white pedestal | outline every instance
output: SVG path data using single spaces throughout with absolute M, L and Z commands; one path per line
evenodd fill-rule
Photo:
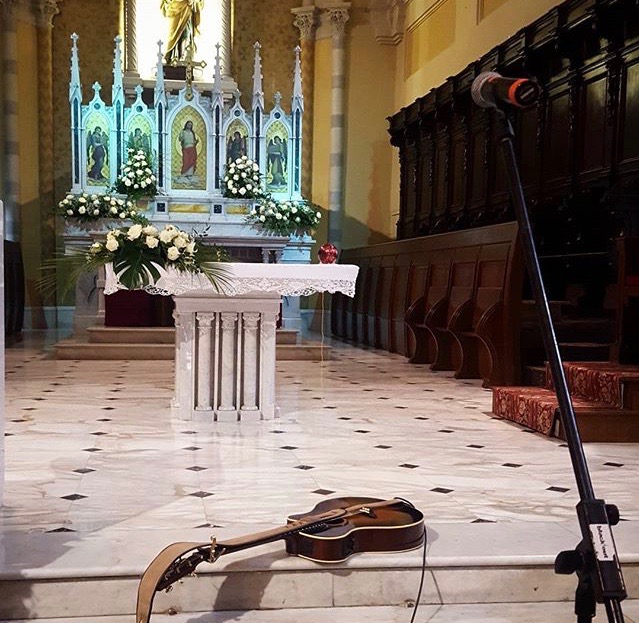
M 174 415 L 182 420 L 217 421 L 230 421 L 272 419 L 276 416 L 275 389 L 276 322 L 279 311 L 280 297 L 278 293 L 260 292 L 231 297 L 207 291 L 175 296 L 176 352 L 175 394 L 173 404 Z

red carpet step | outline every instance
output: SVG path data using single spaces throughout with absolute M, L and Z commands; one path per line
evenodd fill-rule
M 600 401 L 612 406 L 620 408 L 639 409 L 639 366 L 630 366 L 612 362 L 565 362 L 564 367 L 566 377 L 571 393 L 587 400 Z M 552 389 L 553 385 L 548 363 L 546 367 L 547 388 Z
M 558 403 L 554 390 L 536 387 L 493 387 L 493 411 L 497 416 L 550 436 L 565 438 L 557 411 Z M 588 442 L 639 442 L 639 411 L 616 408 L 605 402 L 588 400 L 573 395 L 573 403 L 582 440 Z

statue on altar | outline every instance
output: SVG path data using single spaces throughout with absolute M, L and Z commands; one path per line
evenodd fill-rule
M 199 33 L 199 27 L 204 0 L 161 0 L 161 10 L 169 22 L 168 39 L 164 59 L 167 64 L 174 64 L 185 59 L 189 48 L 194 52 L 196 48 L 196 38 Z

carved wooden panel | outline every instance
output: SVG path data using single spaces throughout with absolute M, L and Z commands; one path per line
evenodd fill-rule
M 561 222 L 582 231 L 577 241 L 582 247 L 588 223 L 581 223 L 579 209 L 569 216 L 556 215 L 576 197 L 595 189 L 609 202 L 608 213 L 622 214 L 625 232 L 639 230 L 639 208 L 633 209 L 639 189 L 639 3 L 635 0 L 567 0 L 538 19 L 390 119 L 392 142 L 400 149 L 401 175 L 399 239 L 506 221 L 512 217 L 505 176 L 491 112 L 478 108 L 469 97 L 473 79 L 484 71 L 497 71 L 505 76 L 531 76 L 537 79 L 543 91 L 536 106 L 525 110 L 509 109 L 516 132 L 517 152 L 524 189 L 533 210 L 553 215 L 554 223 L 549 219 L 538 221 L 539 237 L 551 239 L 555 233 L 544 230 Z

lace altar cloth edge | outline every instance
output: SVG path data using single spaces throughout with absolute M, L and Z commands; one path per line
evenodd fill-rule
M 229 271 L 220 287 L 220 293 L 229 296 L 237 296 L 257 292 L 266 292 L 277 293 L 282 296 L 305 296 L 322 292 L 336 293 L 340 292 L 352 298 L 355 294 L 355 285 L 359 267 L 355 265 L 329 264 L 269 264 L 247 263 L 225 263 L 220 265 Z M 141 288 L 149 293 L 168 296 L 185 294 L 194 291 L 209 291 L 217 294 L 218 292 L 205 275 L 184 273 L 173 270 L 159 268 L 161 276 L 154 284 Z M 110 263 L 105 268 L 105 296 L 126 288 L 119 282 Z

